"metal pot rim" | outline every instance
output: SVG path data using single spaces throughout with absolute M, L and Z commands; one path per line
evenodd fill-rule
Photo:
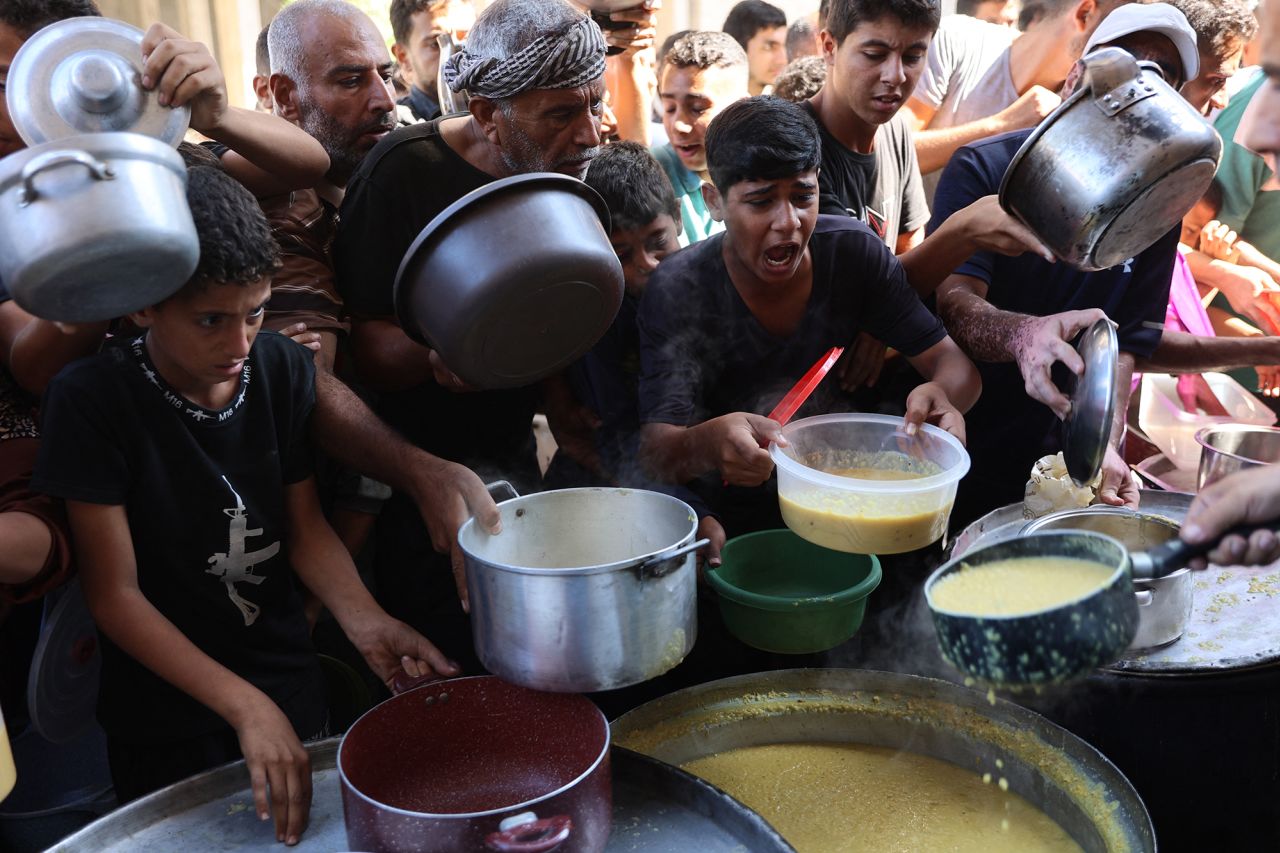
M 633 493 L 659 497 L 668 502 L 676 504 L 686 510 L 690 523 L 689 531 L 674 543 L 651 552 L 611 563 L 577 567 L 551 568 L 520 566 L 497 562 L 472 550 L 463 539 L 477 523 L 473 516 L 460 527 L 457 538 L 459 546 L 467 559 L 491 568 L 519 574 L 550 576 L 584 576 L 609 573 L 632 569 L 667 552 L 680 548 L 693 540 L 697 533 L 698 521 L 696 513 L 687 503 L 671 495 L 643 489 L 592 487 L 585 487 L 531 493 L 499 502 L 499 506 L 534 501 L 546 495 L 594 492 Z M 497 536 L 509 535 L 504 531 Z
M 934 571 L 924 583 L 924 592 L 927 606 L 933 612 L 957 619 L 972 619 L 995 622 L 1003 622 L 1038 617 L 1080 604 L 1092 598 L 1104 596 L 1121 577 L 1129 575 L 1130 567 L 1127 548 L 1115 538 L 1092 531 L 1076 530 L 1072 531 L 1051 531 L 1031 533 L 1017 538 L 1022 540 L 1045 537 L 1087 537 L 1103 540 L 1115 546 L 1124 557 L 1120 565 L 1112 572 L 1101 586 L 1077 598 L 1043 609 L 1026 613 L 1012 614 L 976 614 L 955 612 L 939 606 L 933 600 L 933 587 L 944 576 L 959 571 L 966 561 L 988 549 L 1003 546 L 1014 540 L 1009 540 L 969 551 L 963 555 L 949 561 Z
M 1280 434 L 1280 427 L 1267 426 L 1254 424 L 1224 423 L 1203 427 L 1195 432 L 1194 439 L 1201 448 L 1231 459 L 1258 465 L 1267 465 L 1274 464 L 1267 460 L 1259 459 L 1231 452 L 1213 445 L 1208 442 L 1209 433 L 1243 433 Z
M 20 180 L 23 168 L 33 159 L 46 153 L 57 151 L 81 151 L 96 157 L 115 161 L 132 160 L 147 162 L 169 169 L 186 181 L 187 171 L 181 156 L 175 148 L 146 135 L 122 131 L 84 134 L 56 139 L 30 146 L 0 159 L 0 193 L 14 180 Z
M 529 808 L 570 790 L 592 774 L 608 756 L 612 742 L 612 731 L 607 718 L 594 703 L 587 702 L 603 722 L 604 742 L 599 755 L 584 772 L 558 789 L 523 802 L 479 812 L 438 814 L 403 809 L 379 802 L 366 794 L 347 777 L 342 759 L 348 736 L 364 719 L 386 704 L 414 694 L 419 690 L 439 686 L 440 682 L 432 682 L 394 696 L 370 708 L 353 723 L 341 737 L 335 761 L 342 785 L 370 805 L 379 810 L 411 818 L 435 820 L 469 819 L 499 815 Z M 494 675 L 466 676 L 446 680 L 450 683 L 483 679 L 500 680 Z

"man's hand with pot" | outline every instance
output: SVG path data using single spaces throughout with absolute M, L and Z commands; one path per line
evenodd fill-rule
M 457 542 L 458 529 L 473 515 L 486 533 L 495 535 L 501 532 L 501 516 L 496 504 L 479 477 L 465 466 L 423 453 L 415 454 L 408 477 L 412 484 L 411 495 L 428 529 L 433 546 L 437 552 L 450 554 L 455 585 L 464 610 L 469 612 L 469 605 L 464 556 Z
M 1070 413 L 1070 399 L 1052 382 L 1051 371 L 1054 363 L 1061 362 L 1078 377 L 1084 371 L 1084 362 L 1070 342 L 1082 331 L 1107 315 L 1100 309 L 1088 309 L 1060 313 L 1043 317 L 1027 317 L 1018 328 L 1011 343 L 1028 395 L 1049 407 L 1061 420 Z
M 1180 536 L 1186 542 L 1196 544 L 1212 541 L 1233 527 L 1243 524 L 1265 524 L 1280 521 L 1280 466 L 1265 466 L 1235 473 L 1221 479 L 1197 493 L 1182 526 Z M 1258 530 L 1246 537 L 1235 535 L 1228 536 L 1206 555 L 1208 561 L 1220 565 L 1266 565 L 1280 559 L 1280 537 L 1271 530 Z M 1191 563 L 1196 568 L 1205 568 L 1206 558 L 1198 558 Z
M 164 23 L 155 23 L 147 30 L 142 42 L 143 64 L 142 87 L 156 90 L 160 105 L 175 107 L 189 106 L 191 110 L 190 128 L 203 133 L 218 126 L 229 108 L 228 97 L 224 75 L 206 45 L 188 39 Z
M 774 466 L 767 447 L 770 442 L 786 443 L 781 434 L 781 426 L 775 421 L 759 415 L 738 412 L 725 415 L 708 421 L 701 426 L 713 449 L 714 464 L 727 484 L 750 487 L 758 486 L 770 478 Z

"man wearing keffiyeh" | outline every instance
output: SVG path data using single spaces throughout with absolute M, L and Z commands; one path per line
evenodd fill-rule
M 479 392 L 467 388 L 433 350 L 407 337 L 398 324 L 392 295 L 400 261 L 425 225 L 456 200 L 494 180 L 527 172 L 554 171 L 581 179 L 600 147 L 600 121 L 605 91 L 605 39 L 592 19 L 565 0 L 496 0 L 480 14 L 462 51 L 453 55 L 445 69 L 447 83 L 470 96 L 468 111 L 397 129 L 377 142 L 349 181 L 334 247 L 337 283 L 351 318 L 350 350 L 361 378 L 378 396 L 376 411 L 419 447 L 490 479 L 514 479 L 524 491 L 541 483 L 530 426 L 539 396 L 537 387 Z M 433 642 L 470 672 L 480 671 L 460 597 L 466 594 L 456 530 L 472 509 L 455 500 L 458 523 L 427 531 L 410 495 L 395 493 L 385 506 L 378 523 L 374 577 L 379 598 L 396 617 L 415 625 L 430 625 Z M 505 251 L 497 237 L 491 251 Z

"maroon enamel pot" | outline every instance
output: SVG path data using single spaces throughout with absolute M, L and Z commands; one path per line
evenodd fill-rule
M 512 685 L 490 675 L 435 682 L 397 695 L 366 712 L 344 735 L 337 756 L 348 842 L 352 850 L 415 853 L 494 850 L 509 853 L 586 853 L 605 849 L 612 815 L 608 723 L 599 709 L 581 695 L 543 693 Z

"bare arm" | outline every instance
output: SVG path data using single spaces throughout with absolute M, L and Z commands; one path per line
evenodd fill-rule
M 354 360 L 363 380 L 375 391 L 400 391 L 415 387 L 432 378 L 433 374 L 430 359 L 430 350 L 412 339 L 393 321 L 385 319 L 357 319 L 352 322 L 351 343 Z
M 304 584 L 329 610 L 377 676 L 389 684 L 401 668 L 412 678 L 434 673 L 445 676 L 458 674 L 458 667 L 447 659 L 420 633 L 387 615 L 377 604 L 360 578 L 349 554 L 324 517 L 313 478 L 287 486 L 285 497 L 289 528 L 288 543 L 291 565 Z
M 952 405 L 962 412 L 967 412 L 977 401 L 981 392 L 981 377 L 973 363 L 952 338 L 948 337 L 916 356 L 908 357 L 907 361 L 927 380 L 940 387 L 946 394 Z
M 684 483 L 717 469 L 729 485 L 754 486 L 767 480 L 773 469 L 772 461 L 765 447 L 773 440 L 784 444 L 778 423 L 762 416 L 746 413 L 732 413 L 689 427 L 657 423 L 643 424 L 641 431 L 640 454 L 645 465 L 655 478 L 670 483 Z
M 161 104 L 177 107 L 185 105 L 191 108 L 190 128 L 232 149 L 221 161 L 228 173 L 260 197 L 314 186 L 329 169 L 329 159 L 319 142 L 297 127 L 277 116 L 229 106 L 224 75 L 205 44 L 186 39 L 170 27 L 158 22 L 149 28 L 142 42 L 144 60 L 143 87 L 157 90 Z
M 1151 357 L 1136 360 L 1136 370 L 1147 372 L 1178 373 L 1194 373 L 1223 370 L 1249 366 L 1280 364 L 1280 337 L 1271 336 L 1225 337 L 1202 337 L 1179 331 L 1164 330 L 1160 343 Z
M 236 730 L 248 766 L 259 818 L 266 819 L 268 787 L 278 840 L 295 843 L 307 824 L 311 796 L 310 761 L 287 718 L 267 695 L 204 653 L 146 599 L 138 586 L 135 555 L 124 507 L 67 501 L 67 506 L 85 598 L 97 625 L 120 649 L 151 671 L 218 714 Z
M 915 136 L 915 146 L 921 174 L 927 174 L 944 168 L 957 150 L 968 143 L 1013 130 L 1034 126 L 1062 102 L 1055 93 L 1039 86 L 1033 86 L 1012 104 L 994 115 L 968 123 L 945 128 L 927 129 L 934 111 L 914 97 L 908 100 L 908 107 L 919 123 Z M 928 115 L 929 119 L 921 120 L 922 115 Z
M 10 372 L 21 387 L 33 394 L 42 394 L 50 381 L 63 367 L 80 358 L 93 354 L 101 347 L 108 328 L 107 322 L 69 326 L 27 316 L 29 320 L 15 338 L 8 352 Z M 22 311 L 11 301 L 0 307 L 0 311 L 11 310 Z
M 316 404 L 310 424 L 315 442 L 323 451 L 351 469 L 377 479 L 410 496 L 418 507 L 437 551 L 450 554 L 455 581 L 464 609 L 468 607 L 463 556 L 456 543 L 457 531 L 472 514 L 487 531 L 497 534 L 501 527 L 499 511 L 477 475 L 464 466 L 432 455 L 414 446 L 375 415 L 351 389 L 327 371 L 316 371 Z

